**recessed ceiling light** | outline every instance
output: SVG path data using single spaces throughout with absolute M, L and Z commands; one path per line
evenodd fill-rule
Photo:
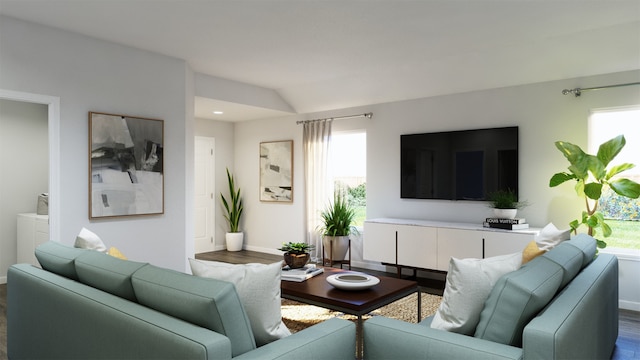
M 213 111 L 213 114 L 219 115 L 223 114 L 223 111 Z

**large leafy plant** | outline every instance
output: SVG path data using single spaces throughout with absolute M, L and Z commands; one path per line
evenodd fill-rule
M 230 196 L 230 201 L 228 201 L 222 193 L 220 194 L 222 203 L 224 207 L 226 212 L 224 216 L 230 229 L 229 232 L 234 233 L 239 232 L 239 225 L 243 209 L 240 187 L 236 190 L 234 177 L 230 173 L 228 168 L 226 169 L 228 181 L 228 185 Z
M 321 212 L 322 224 L 320 230 L 324 236 L 347 236 L 358 231 L 352 226 L 355 216 L 355 209 L 349 205 L 349 204 L 344 193 L 340 191 L 335 191 L 333 201 Z
M 569 225 L 575 233 L 580 225 L 585 224 L 588 228 L 588 234 L 595 237 L 598 228 L 605 238 L 611 235 L 612 230 L 606 223 L 604 216 L 598 209 L 598 202 L 607 186 L 616 193 L 627 198 L 637 199 L 640 195 L 640 184 L 628 179 L 615 176 L 636 166 L 630 163 L 625 163 L 613 166 L 607 169 L 611 161 L 615 158 L 627 142 L 622 134 L 601 144 L 596 155 L 587 154 L 577 145 L 561 141 L 555 142 L 556 146 L 568 160 L 570 164 L 568 168 L 569 172 L 562 172 L 554 174 L 550 180 L 549 186 L 554 187 L 570 180 L 576 180 L 575 190 L 578 196 L 585 199 L 586 211 L 582 212 L 581 219 L 573 220 Z M 598 239 L 598 247 L 602 248 L 606 247 L 606 241 Z

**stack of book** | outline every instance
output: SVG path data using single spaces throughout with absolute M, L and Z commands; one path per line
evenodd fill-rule
M 301 268 L 292 269 L 286 266 L 282 268 L 282 272 L 281 279 L 287 281 L 302 282 L 310 278 L 320 274 L 324 272 L 324 268 L 320 267 L 316 267 L 315 264 L 308 264 Z
M 505 219 L 503 218 L 486 218 L 483 224 L 484 228 L 493 228 L 511 230 L 516 230 L 525 229 L 529 228 L 529 224 L 527 224 L 524 218 Z

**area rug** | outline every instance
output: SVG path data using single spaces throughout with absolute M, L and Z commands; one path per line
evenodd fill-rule
M 335 311 L 286 299 L 282 299 L 282 313 L 283 321 L 288 328 L 294 333 L 313 325 L 331 318 L 336 317 L 353 321 L 357 320 L 357 316 L 342 313 L 342 312 Z M 383 316 L 414 323 L 416 322 L 417 310 L 417 294 L 414 293 L 408 296 L 363 316 L 363 320 L 376 316 Z M 421 305 L 422 319 L 435 313 L 441 301 L 441 296 L 433 295 L 422 291 L 421 296 Z

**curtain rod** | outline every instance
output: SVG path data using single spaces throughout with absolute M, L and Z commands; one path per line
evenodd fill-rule
M 302 124 L 319 121 L 329 120 L 333 120 L 351 118 L 361 117 L 372 118 L 373 114 L 374 113 L 370 112 L 368 113 L 352 115 L 341 116 L 326 118 L 310 120 L 298 121 L 296 121 L 296 124 Z
M 640 85 L 640 82 L 632 82 L 634 83 L 629 83 L 612 85 L 596 87 L 586 88 L 582 88 L 566 89 L 562 90 L 562 95 L 574 94 L 576 98 L 577 97 L 581 96 L 582 91 L 598 90 L 603 89 L 618 87 L 621 87 L 635 85 Z

